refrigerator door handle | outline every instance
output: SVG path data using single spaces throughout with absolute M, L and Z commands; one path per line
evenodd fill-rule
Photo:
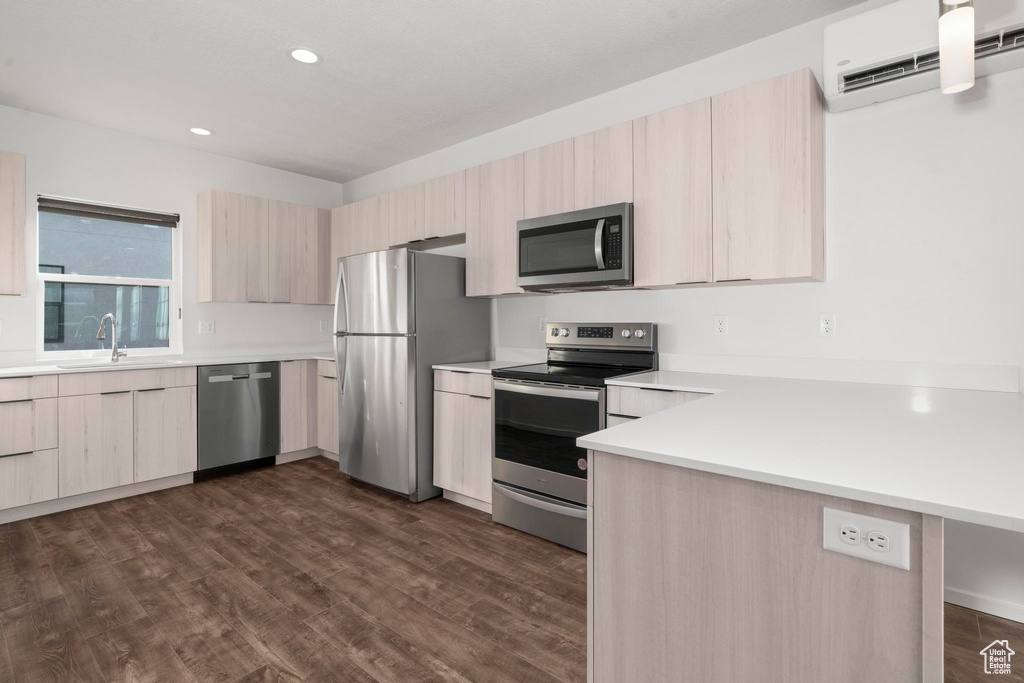
M 347 358 L 348 354 L 347 349 L 347 335 L 335 336 L 335 351 L 336 369 L 339 385 L 339 395 L 345 394 L 345 385 L 348 373 Z
M 338 277 L 336 285 L 335 306 L 335 334 L 342 332 L 350 332 L 349 309 L 349 303 L 347 299 L 347 293 L 348 289 L 345 277 L 344 265 L 343 261 L 339 259 L 338 266 Z M 343 331 L 338 329 L 340 309 L 343 309 L 344 325 Z

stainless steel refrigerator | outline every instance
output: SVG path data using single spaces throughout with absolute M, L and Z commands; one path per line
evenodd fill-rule
M 433 364 L 487 359 L 491 352 L 491 302 L 486 299 L 470 299 L 465 296 L 465 259 L 399 249 L 340 258 L 337 278 L 334 337 L 339 397 L 339 469 L 357 479 L 407 496 L 417 502 L 440 494 L 433 481 Z

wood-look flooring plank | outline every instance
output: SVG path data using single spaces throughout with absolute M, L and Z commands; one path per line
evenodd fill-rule
M 381 683 L 404 683 L 411 681 L 426 683 L 470 682 L 466 678 L 385 626 L 371 622 L 360 610 L 346 601 L 306 620 L 308 624 L 337 646 L 354 662 Z
M 425 569 L 403 557 L 378 546 L 343 527 L 326 522 L 306 530 L 306 536 L 326 547 L 335 549 L 338 555 L 344 557 L 347 564 L 367 571 L 422 603 L 445 615 L 455 614 L 478 600 L 479 596 L 475 593 L 447 580 L 443 576 Z M 324 582 L 330 584 L 329 578 L 324 578 Z
M 532 587 L 517 583 L 492 570 L 482 567 L 457 556 L 434 571 L 458 584 L 494 601 L 537 627 L 549 630 L 579 647 L 586 648 L 586 607 L 577 607 L 552 597 Z
M 400 528 L 419 520 L 414 512 L 386 504 L 356 488 L 346 484 L 339 473 L 337 482 L 330 483 L 326 479 L 313 476 L 303 477 L 298 469 L 294 469 L 283 479 L 287 489 L 305 491 L 308 498 L 308 505 L 324 511 L 326 520 L 335 519 L 337 515 L 345 516 L 350 512 L 367 515 L 379 522 Z
M 324 517 L 324 513 L 291 500 L 253 476 L 236 475 L 223 482 L 223 486 L 231 495 L 277 519 L 298 529 L 322 521 Z
M 0 617 L 6 639 L 11 666 L 17 681 L 24 683 L 50 681 L 101 681 L 105 680 L 89 647 L 63 595 L 48 599 L 29 603 L 4 612 Z
M 268 664 L 236 629 L 190 584 L 182 578 L 165 558 L 155 550 L 132 559 L 115 564 L 113 568 L 131 592 L 136 595 L 145 610 L 176 655 L 197 681 L 211 683 L 235 680 Z
M 266 665 L 236 680 L 236 683 L 296 683 L 302 679 L 273 665 Z
M 451 553 L 416 535 L 382 522 L 367 514 L 351 510 L 346 513 L 335 515 L 330 521 L 335 525 L 370 539 L 372 543 L 391 552 L 404 557 L 425 569 L 430 569 L 452 558 Z
M 176 487 L 151 493 L 147 497 L 165 509 L 182 525 L 193 531 L 215 525 L 225 520 L 222 516 L 202 505 L 191 494 L 190 487 Z
M 83 633 L 87 638 L 120 625 L 134 621 L 145 616 L 142 607 L 113 571 L 109 564 L 104 563 L 84 570 L 59 576 L 58 580 L 69 605 Z
M 0 683 L 14 683 L 15 679 L 8 652 L 5 634 L 4 636 L 2 625 L 0 625 Z
M 512 553 L 488 537 L 485 541 L 471 528 L 475 523 L 452 524 L 445 527 L 439 525 L 420 522 L 407 527 L 406 531 L 446 550 L 454 556 L 458 556 L 503 575 L 509 580 L 527 585 L 576 607 L 586 609 L 586 585 L 585 578 L 581 581 L 558 572 L 555 567 L 547 568 L 533 562 L 534 553 L 527 548 Z
M 387 626 L 417 647 L 429 653 L 470 680 L 480 683 L 543 682 L 554 683 L 557 679 L 520 656 L 512 653 L 456 623 L 364 571 L 354 568 L 337 573 L 326 579 L 333 588 L 366 614 L 376 623 Z
M 75 516 L 109 562 L 116 562 L 133 557 L 153 549 L 145 539 L 111 503 L 100 504 L 74 510 Z
M 195 680 L 187 670 L 161 635 L 148 616 L 132 622 L 125 624 L 90 638 L 88 642 L 103 674 L 102 680 L 112 683 L 126 682 L 137 683 L 165 683 L 169 681 L 191 682 Z
M 490 600 L 482 599 L 455 616 L 454 620 L 493 642 L 512 652 L 530 653 L 530 661 L 563 681 L 584 681 L 586 677 L 586 655 L 585 650 L 545 628 L 541 628 L 517 616 Z
M 61 595 L 61 590 L 56 578 L 28 520 L 2 526 L 3 533 L 0 537 L 0 612 L 33 601 L 46 599 Z
M 123 515 L 142 535 L 146 540 L 168 560 L 185 579 L 190 581 L 212 572 L 221 570 L 231 565 L 198 536 L 181 524 L 160 505 L 144 496 L 129 499 L 131 503 L 118 506 Z
M 249 579 L 236 567 L 200 578 L 193 585 L 227 617 L 237 619 L 255 636 L 266 649 L 274 653 L 285 669 L 308 681 L 374 681 L 371 677 L 312 628 L 301 621 L 285 606 Z
M 200 536 L 216 548 L 221 555 L 258 585 L 295 613 L 298 618 L 302 619 L 322 611 L 339 601 L 327 587 L 293 565 L 284 558 L 258 543 L 234 525 L 225 522 L 199 531 Z

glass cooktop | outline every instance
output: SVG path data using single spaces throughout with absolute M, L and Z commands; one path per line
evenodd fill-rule
M 574 385 L 602 387 L 607 379 L 615 377 L 648 371 L 642 368 L 559 364 L 549 363 L 542 363 L 530 365 L 510 367 L 492 371 L 492 375 L 497 378 L 518 379 Z

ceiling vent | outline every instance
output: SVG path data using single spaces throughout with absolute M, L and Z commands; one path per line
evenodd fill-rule
M 824 33 L 824 89 L 829 111 L 838 112 L 935 88 L 939 86 L 938 31 L 938 4 L 936 0 L 899 0 L 899 1 L 827 26 Z M 983 0 L 976 3 L 976 75 L 980 77 L 1024 66 L 1024 0 Z

